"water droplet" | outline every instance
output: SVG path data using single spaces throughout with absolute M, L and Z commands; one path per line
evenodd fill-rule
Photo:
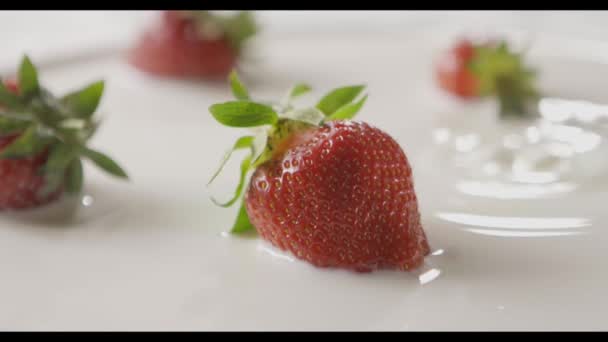
M 433 268 L 419 275 L 419 281 L 421 285 L 424 285 L 436 279 L 441 273 L 440 269 Z
M 83 196 L 81 201 L 82 205 L 86 207 L 90 207 L 94 202 L 94 201 L 93 197 L 89 195 L 84 195 L 86 196 Z

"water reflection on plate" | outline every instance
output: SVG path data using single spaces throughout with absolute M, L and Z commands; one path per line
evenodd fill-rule
M 493 103 L 489 102 L 467 108 L 469 112 L 442 117 L 433 132 L 433 140 L 438 149 L 439 160 L 449 163 L 461 173 L 460 180 L 455 183 L 456 190 L 466 195 L 500 199 L 524 199 L 543 198 L 570 193 L 587 183 L 594 182 L 608 173 L 608 145 L 606 139 L 608 135 L 608 107 L 583 101 L 575 101 L 553 98 L 543 98 L 538 103 L 539 116 L 532 119 L 500 120 L 493 113 L 497 113 Z

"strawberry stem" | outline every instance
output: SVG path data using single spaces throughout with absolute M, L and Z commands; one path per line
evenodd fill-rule
M 469 68 L 476 77 L 479 84 L 480 96 L 495 96 L 499 104 L 499 114 L 501 118 L 514 117 L 531 117 L 534 113 L 528 110 L 532 104 L 538 100 L 539 94 L 536 88 L 535 72 L 524 64 L 522 54 L 511 51 L 505 41 L 498 44 L 486 44 L 475 47 L 473 57 L 469 63 Z

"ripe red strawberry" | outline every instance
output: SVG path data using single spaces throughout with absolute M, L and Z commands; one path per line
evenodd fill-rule
M 42 197 L 38 195 L 44 184 L 44 177 L 40 176 L 40 171 L 48 157 L 48 150 L 44 150 L 36 155 L 19 159 L 0 159 L 0 210 L 5 209 L 21 209 L 38 206 L 50 202 L 60 195 L 62 189 Z M 7 146 L 11 144 L 18 137 L 17 133 L 8 135 L 0 136 L 0 152 Z M 12 79 L 4 81 L 5 88 L 12 94 L 18 94 L 18 86 L 16 80 Z
M 440 87 L 450 93 L 463 98 L 472 98 L 480 96 L 478 82 L 473 72 L 468 66 L 474 56 L 474 47 L 471 41 L 467 40 L 462 40 L 444 54 L 439 61 L 436 68 L 436 77 Z
M 529 114 L 527 106 L 539 97 L 534 85 L 535 79 L 534 71 L 525 66 L 521 55 L 509 50 L 506 41 L 495 41 L 480 43 L 474 43 L 466 38 L 459 41 L 450 49 L 443 54 L 436 65 L 435 77 L 440 88 L 453 95 L 466 100 L 470 100 L 488 96 L 496 96 L 499 102 L 501 115 L 515 115 L 520 116 Z
M 58 198 L 66 191 L 71 194 L 79 192 L 82 186 L 83 174 L 81 156 L 87 157 L 104 170 L 120 177 L 126 177 L 124 171 L 108 157 L 86 146 L 86 142 L 93 134 L 97 125 L 92 118 L 103 91 L 103 82 L 97 82 L 81 90 L 69 94 L 61 98 L 56 98 L 38 83 L 37 70 L 28 58 L 24 57 L 20 67 L 17 80 L 0 82 L 0 210 L 11 209 L 26 209 L 46 204 Z
M 271 126 L 259 137 L 245 137 L 238 140 L 233 149 L 251 148 L 252 152 L 242 163 L 241 181 L 234 198 L 223 206 L 235 203 L 244 187 L 246 174 L 250 168 L 254 168 L 233 232 L 240 232 L 255 228 L 262 238 L 276 246 L 316 266 L 344 268 L 359 271 L 367 271 L 386 268 L 404 270 L 411 270 L 421 265 L 430 250 L 420 219 L 412 172 L 408 159 L 397 142 L 383 131 L 366 123 L 350 120 L 362 106 L 366 98 L 352 104 L 364 86 L 341 87 L 327 94 L 314 108 L 294 109 L 288 100 L 310 89 L 303 85 L 294 87 L 289 98 L 280 105 L 270 106 L 251 101 L 244 87 L 233 73 L 232 82 L 234 93 L 241 100 L 211 106 L 210 111 L 219 122 L 234 127 Z
M 19 92 L 17 80 L 13 78 L 11 78 L 4 81 L 4 84 L 8 91 L 14 94 L 18 94 Z
M 22 209 L 39 206 L 55 200 L 61 193 L 64 190 L 61 188 L 54 192 L 43 196 L 39 195 L 45 183 L 44 178 L 40 171 L 46 162 L 48 157 L 48 149 L 38 154 L 30 157 L 15 159 L 0 159 L 0 210 L 7 209 Z M 0 152 L 19 136 L 15 135 L 0 137 Z
M 223 17 L 211 14 L 205 11 L 163 11 L 161 20 L 150 30 L 144 33 L 142 38 L 132 51 L 131 58 L 132 64 L 145 72 L 165 76 L 188 78 L 210 78 L 225 77 L 236 64 L 240 54 L 243 43 L 255 33 L 256 28 L 250 15 L 244 12 L 232 17 Z

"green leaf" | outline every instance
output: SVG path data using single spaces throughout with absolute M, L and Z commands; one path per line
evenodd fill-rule
M 231 233 L 237 233 L 235 234 L 246 232 L 252 230 L 254 228 L 249 219 L 246 209 L 244 200 L 243 200 L 239 209 L 236 220 L 234 224 L 231 229 Z
M 232 148 L 227 152 L 222 161 L 219 168 L 217 170 L 213 175 L 211 179 L 208 183 L 208 185 L 211 184 L 223 169 L 225 165 L 234 151 L 241 149 L 247 148 L 251 148 L 254 138 L 253 136 L 245 136 L 238 139 Z
M 236 189 L 233 197 L 228 202 L 222 203 L 219 202 L 213 198 L 211 198 L 214 203 L 219 206 L 224 207 L 229 207 L 237 201 L 244 189 L 246 181 L 246 176 L 251 166 L 251 156 L 246 156 L 241 163 L 241 168 L 240 179 Z
M 310 108 L 297 109 L 286 112 L 282 117 L 287 119 L 299 121 L 307 123 L 314 125 L 318 125 L 326 117 L 319 109 L 312 107 Z
M 344 106 L 337 110 L 331 115 L 329 116 L 328 120 L 341 120 L 352 119 L 359 111 L 365 103 L 367 99 L 367 94 L 362 99 L 355 103 L 351 103 Z
M 96 110 L 100 102 L 104 89 L 105 81 L 97 81 L 80 90 L 72 92 L 61 99 L 61 103 L 65 105 L 71 111 L 74 116 L 85 119 L 91 117 Z
M 497 89 L 497 80 L 506 76 L 513 76 L 519 73 L 522 69 L 521 59 L 519 55 L 509 51 L 504 43 L 497 46 L 484 46 L 476 47 L 474 56 L 469 65 L 470 70 L 474 73 L 479 80 L 480 86 L 480 90 L 483 94 L 490 95 L 494 94 Z
M 301 83 L 294 86 L 293 86 L 289 93 L 288 97 L 291 99 L 294 99 L 298 97 L 311 91 L 312 88 L 309 85 Z
M 298 97 L 308 93 L 312 88 L 308 85 L 303 83 L 299 83 L 290 88 L 289 90 L 282 99 L 280 103 L 281 107 L 285 110 L 291 109 L 291 102 Z
M 61 174 L 48 174 L 50 175 L 45 175 L 45 181 L 44 186 L 39 190 L 40 191 L 36 194 L 42 198 L 43 198 L 53 193 L 59 189 L 62 184 L 63 179 L 64 179 Z
M 77 155 L 79 150 L 75 147 L 62 143 L 58 143 L 53 146 L 50 151 L 49 156 L 46 163 L 44 167 L 46 173 L 63 173 L 68 166 Z
M 24 122 L 28 124 L 31 124 L 34 120 L 34 116 L 31 110 L 22 110 L 14 109 L 4 110 L 4 108 L 0 108 L 0 117 L 4 118 L 4 119 Z
M 65 179 L 66 175 L 66 171 L 71 162 L 74 160 L 78 152 L 76 148 L 62 143 L 57 143 L 51 147 L 47 161 L 45 164 L 43 169 L 45 181 L 45 184 L 38 195 L 46 196 L 56 191 L 61 186 Z
M 525 81 L 518 79 L 505 78 L 497 80 L 497 87 L 496 92 L 499 105 L 499 113 L 501 117 L 516 116 L 514 117 L 533 115 L 530 107 L 534 104 L 533 100 L 536 100 L 538 96 L 533 88 L 529 88 Z
M 100 152 L 88 148 L 84 148 L 82 152 L 83 155 L 95 163 L 99 167 L 105 171 L 117 177 L 128 179 L 128 176 L 124 170 L 114 161 L 109 157 Z
M 276 123 L 278 119 L 277 113 L 269 106 L 253 102 L 245 101 L 234 101 L 212 105 L 209 110 L 215 119 L 219 122 L 227 126 L 236 127 L 252 127 Z
M 26 113 L 34 117 L 34 120 L 42 123 L 46 126 L 52 128 L 56 128 L 58 123 L 64 120 L 69 116 L 66 112 L 64 107 L 55 97 L 51 92 L 41 86 L 36 95 L 30 98 L 27 104 Z
M 37 71 L 35 67 L 32 63 L 28 56 L 24 56 L 21 63 L 18 73 L 19 85 L 22 96 L 29 96 L 35 93 L 39 90 L 39 85 Z
M 192 11 L 182 11 L 182 14 L 193 19 L 195 24 L 202 30 L 204 31 L 207 25 L 212 25 L 223 35 L 227 38 L 231 46 L 239 53 L 242 48 L 242 46 L 245 41 L 257 33 L 258 28 L 253 16 L 252 13 L 246 11 L 240 12 L 234 15 L 222 15 L 208 11 L 200 10 L 196 10 Z
M 87 141 L 93 136 L 99 126 L 99 122 L 90 120 L 72 118 L 57 123 L 53 129 L 55 135 L 64 142 L 76 146 L 85 146 Z
M 350 86 L 338 88 L 333 90 L 322 98 L 316 106 L 320 110 L 327 116 L 329 116 L 335 112 L 335 111 L 354 100 L 361 92 L 365 87 L 364 85 L 357 85 L 355 86 Z
M 17 120 L 3 116 L 0 112 L 0 135 L 7 135 L 23 131 L 32 123 L 22 120 Z
M 508 46 L 505 41 L 497 45 L 491 45 L 476 47 L 474 57 L 470 63 L 469 68 L 475 75 L 479 82 L 480 93 L 484 96 L 492 96 L 497 98 L 499 105 L 499 110 L 501 117 L 510 116 L 527 116 L 534 115 L 528 110 L 539 95 L 535 83 L 535 73 L 525 66 L 521 54 L 509 50 Z
M 71 118 L 64 120 L 60 122 L 58 126 L 65 129 L 80 130 L 84 130 L 87 126 L 87 121 L 83 119 Z
M 245 41 L 256 34 L 258 30 L 257 25 L 251 12 L 243 11 L 231 17 L 226 20 L 222 20 L 222 25 L 229 39 L 234 47 L 239 51 Z
M 498 46 L 497 49 L 498 52 L 501 53 L 508 53 L 508 46 L 506 42 L 507 41 L 501 41 Z
M 229 74 L 229 79 L 232 91 L 234 96 L 239 100 L 249 100 L 250 98 L 248 91 L 244 85 L 240 80 L 236 71 L 234 70 Z
M 36 125 L 30 125 L 23 133 L 9 145 L 0 152 L 0 158 L 20 158 L 35 155 L 43 150 L 50 141 L 49 139 L 44 139 L 38 136 L 37 132 L 38 130 Z
M 83 168 L 82 161 L 78 158 L 74 158 L 67 168 L 66 179 L 66 192 L 70 194 L 75 194 L 80 193 L 83 183 Z

